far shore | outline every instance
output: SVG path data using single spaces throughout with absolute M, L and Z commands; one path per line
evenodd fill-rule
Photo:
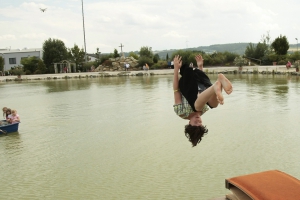
M 85 78 L 92 77 L 90 78 L 101 77 L 124 76 L 133 76 L 156 75 L 170 75 L 174 74 L 174 69 L 162 69 L 160 70 L 152 70 L 146 71 L 142 70 L 132 71 L 104 71 L 94 72 L 66 73 L 48 74 L 22 75 L 19 79 L 17 75 L 5 76 L 0 76 L 0 82 L 14 81 L 45 80 L 57 79 L 78 78 Z M 285 65 L 277 65 L 275 66 L 243 66 L 241 72 L 238 67 L 234 66 L 206 67 L 205 66 L 203 70 L 207 73 L 240 73 L 245 74 L 252 73 L 257 72 L 255 73 L 270 74 L 274 73 L 277 74 L 283 74 L 300 75 L 295 68 L 286 69 Z

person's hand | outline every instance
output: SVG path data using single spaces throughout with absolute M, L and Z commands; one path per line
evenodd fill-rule
M 174 64 L 174 71 L 175 69 L 178 70 L 181 68 L 182 64 L 182 57 L 178 55 L 177 54 L 174 58 L 173 62 Z
M 204 60 L 200 54 L 199 54 L 195 56 L 195 60 L 196 60 L 198 68 L 199 66 L 203 66 L 203 64 Z

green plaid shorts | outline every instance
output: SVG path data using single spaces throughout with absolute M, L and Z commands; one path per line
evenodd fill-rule
M 184 119 L 187 119 L 190 114 L 194 112 L 192 108 L 189 104 L 185 97 L 182 95 L 181 94 L 182 98 L 182 103 L 180 104 L 173 105 L 174 109 L 174 112 L 180 117 Z M 206 103 L 202 110 L 202 114 L 200 115 L 202 115 L 207 111 L 209 110 L 208 105 L 207 107 Z

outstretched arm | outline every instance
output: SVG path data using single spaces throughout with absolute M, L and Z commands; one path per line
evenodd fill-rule
M 198 69 L 202 70 L 203 72 L 203 64 L 204 60 L 200 54 L 199 54 L 195 56 L 195 59 L 197 63 Z
M 182 65 L 182 61 L 180 56 L 178 55 L 176 56 L 175 56 L 173 61 L 174 63 L 174 73 L 173 82 L 174 98 L 175 104 L 179 104 L 182 103 L 181 94 L 179 90 L 179 79 L 178 77 L 179 71 Z

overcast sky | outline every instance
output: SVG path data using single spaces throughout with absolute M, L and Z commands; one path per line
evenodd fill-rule
M 155 50 L 177 49 L 220 44 L 246 42 L 258 43 L 261 37 L 269 31 L 272 41 L 281 34 L 286 36 L 290 44 L 297 44 L 296 38 L 300 37 L 300 23 L 299 19 L 300 5 L 300 0 L 182 0 L 83 0 L 87 52 L 94 53 L 97 47 L 104 53 L 111 53 L 116 47 L 120 53 L 120 43 L 124 45 L 124 52 L 140 50 L 141 46 L 148 46 Z M 49 38 L 62 39 L 65 43 L 66 47 L 71 48 L 75 43 L 80 47 L 84 47 L 84 43 L 82 19 L 82 7 L 81 0 L 0 0 L 0 49 L 8 47 L 12 49 L 23 48 L 42 48 L 43 42 Z M 39 8 L 47 8 L 46 12 L 41 12 Z

